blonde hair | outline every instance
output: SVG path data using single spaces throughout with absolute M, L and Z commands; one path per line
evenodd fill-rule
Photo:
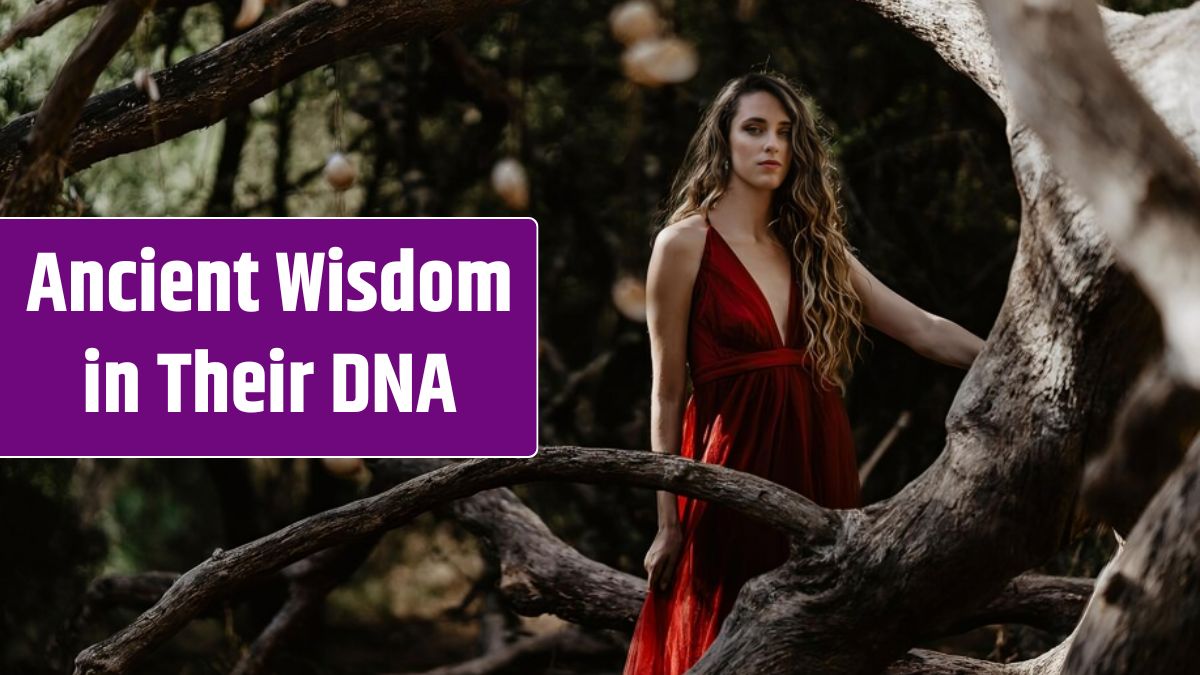
M 675 179 L 664 225 L 698 213 L 707 216 L 724 194 L 730 179 L 730 132 L 741 96 L 764 91 L 779 99 L 794 127 L 790 135 L 791 163 L 783 184 L 774 192 L 771 231 L 791 252 L 791 260 L 803 302 L 802 321 L 807 334 L 805 346 L 822 385 L 845 389 L 844 373 L 848 375 L 862 339 L 862 303 L 851 284 L 850 246 L 844 235 L 844 220 L 839 207 L 837 172 L 824 146 L 813 114 L 808 109 L 797 88 L 780 74 L 754 72 L 728 81 L 705 111 L 699 127 L 690 141 L 684 163 Z

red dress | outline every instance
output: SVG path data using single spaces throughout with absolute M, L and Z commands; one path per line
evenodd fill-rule
M 794 346 L 802 344 L 803 328 L 797 313 L 801 309 L 794 282 L 788 297 L 786 340 L 782 338 L 764 294 L 717 230 L 709 225 L 692 298 L 688 338 L 688 361 L 694 388 L 683 415 L 681 454 L 688 457 L 765 477 L 831 508 L 850 508 L 859 505 L 859 486 L 853 442 L 845 409 L 838 391 L 821 387 L 810 368 L 806 352 Z M 624 671 L 625 675 L 676 675 L 694 666 L 717 635 L 744 582 L 782 564 L 788 555 L 786 538 L 772 528 L 725 508 L 680 496 L 678 509 L 684 542 L 675 575 L 667 592 L 649 591 L 636 626 Z

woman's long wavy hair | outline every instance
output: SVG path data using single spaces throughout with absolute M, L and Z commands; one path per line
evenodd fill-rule
M 781 75 L 767 73 L 751 73 L 729 81 L 705 111 L 699 127 L 690 142 L 684 163 L 675 178 L 664 226 L 698 213 L 707 216 L 724 194 L 731 178 L 729 136 L 741 96 L 764 91 L 779 99 L 792 123 L 791 162 L 783 184 L 774 192 L 771 231 L 791 252 L 792 263 L 803 301 L 802 319 L 807 335 L 806 348 L 823 385 L 845 389 L 844 374 L 848 375 L 862 338 L 862 303 L 851 284 L 850 248 L 843 231 L 844 221 L 839 206 L 837 172 L 824 146 L 817 124 L 797 88 Z

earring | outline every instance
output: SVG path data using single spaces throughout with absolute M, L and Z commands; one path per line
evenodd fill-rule
M 730 167 L 730 163 L 728 159 L 725 159 L 723 163 L 723 167 L 724 171 L 728 172 Z

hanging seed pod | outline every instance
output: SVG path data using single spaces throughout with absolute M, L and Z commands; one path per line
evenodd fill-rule
M 470 106 L 462 113 L 462 123 L 469 126 L 477 124 L 482 120 L 482 113 L 476 106 Z
M 330 4 L 334 5 L 335 7 L 342 8 L 346 7 L 349 3 L 349 0 L 329 0 Z
M 510 209 L 521 210 L 528 208 L 529 198 L 529 189 L 527 176 L 525 170 L 517 159 L 509 157 L 496 162 L 491 174 L 491 180 L 493 188 Z
M 646 290 L 644 284 L 639 280 L 633 277 L 626 276 L 618 279 L 612 287 L 612 301 L 619 312 L 631 321 L 646 322 Z
M 156 82 L 148 69 L 143 67 L 136 70 L 133 76 L 132 80 L 136 88 L 142 92 L 153 102 L 159 101 L 160 97 L 160 93 Z
M 736 15 L 738 19 L 743 22 L 748 22 L 753 20 L 759 8 L 759 0 L 738 0 L 737 5 Z
M 334 152 L 328 159 L 323 171 L 326 182 L 337 191 L 345 191 L 354 185 L 357 175 L 356 170 L 349 160 L 340 152 Z
M 631 45 L 639 41 L 659 36 L 662 30 L 663 23 L 656 9 L 651 3 L 644 0 L 631 0 L 616 6 L 611 12 L 609 17 L 610 29 L 617 40 L 626 45 Z
M 356 478 L 365 467 L 364 463 L 361 458 L 340 457 L 326 457 L 321 460 L 324 469 L 330 474 L 336 477 L 346 479 Z
M 233 23 L 233 27 L 239 31 L 247 29 L 256 23 L 262 15 L 264 8 L 264 0 L 242 0 L 240 10 Z
M 699 67 L 697 51 L 689 42 L 676 37 L 644 39 L 626 49 L 622 57 L 622 64 L 626 77 L 637 84 L 654 87 L 684 82 L 695 75 Z
M 659 39 L 650 39 L 638 42 L 626 48 L 621 57 L 621 65 L 625 77 L 634 83 L 645 86 L 657 86 L 657 82 L 653 81 L 649 73 L 647 65 L 654 56 Z

